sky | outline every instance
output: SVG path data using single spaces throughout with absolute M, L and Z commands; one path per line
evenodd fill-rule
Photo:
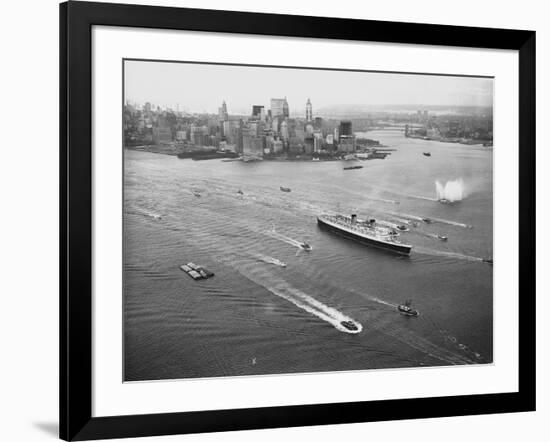
M 409 105 L 420 108 L 424 106 L 493 106 L 493 79 L 481 78 L 410 74 L 258 67 L 126 60 L 125 65 L 125 100 L 142 105 L 147 102 L 180 111 L 216 113 L 225 99 L 230 114 L 249 114 L 253 105 L 264 105 L 269 110 L 271 98 L 287 98 L 291 115 L 305 112 L 305 103 L 309 97 L 313 105 L 313 110 L 342 105 L 378 106 Z

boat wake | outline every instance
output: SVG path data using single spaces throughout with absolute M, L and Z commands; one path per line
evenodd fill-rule
M 417 199 L 436 202 L 438 200 L 435 198 L 428 197 L 417 195 L 408 194 L 397 190 L 392 189 L 388 189 L 380 186 L 369 184 L 369 187 L 373 188 L 373 189 L 406 198 Z M 394 200 L 384 200 L 387 202 L 391 202 L 395 204 L 399 204 L 399 202 Z
M 467 224 L 449 220 L 447 220 L 439 218 L 429 218 L 434 222 L 441 223 L 464 228 L 468 229 L 472 229 L 474 227 L 471 225 Z
M 434 222 L 455 226 L 470 229 L 474 227 L 471 225 L 455 221 L 432 217 L 422 217 L 417 215 L 402 213 L 388 212 L 388 214 L 393 216 L 405 218 L 416 221 L 420 221 L 429 223 Z
M 447 237 L 444 235 L 440 235 L 432 233 L 425 232 L 419 231 L 415 231 L 416 234 L 422 236 L 436 240 L 443 241 L 447 241 Z
M 126 211 L 127 214 L 131 214 L 145 216 L 154 219 L 158 220 L 162 219 L 162 215 L 158 213 L 152 212 L 145 209 L 137 208 L 135 209 L 130 209 Z
M 271 264 L 282 267 L 286 267 L 286 263 L 276 258 L 275 258 L 265 255 L 257 253 L 252 255 L 258 260 L 265 263 L 270 264 Z
M 463 260 L 473 262 L 482 262 L 485 260 L 482 258 L 463 254 L 454 252 L 450 252 L 438 250 L 431 249 L 418 246 L 415 246 L 415 252 L 421 254 L 428 255 L 445 257 L 447 258 Z
M 418 199 L 428 201 L 436 202 L 439 200 L 435 198 L 434 198 L 416 195 L 404 194 L 401 195 L 407 198 L 416 199 Z
M 303 244 L 305 243 L 296 240 L 292 238 L 288 237 L 273 230 L 267 232 L 268 235 L 274 238 L 284 242 L 295 247 L 299 249 L 303 249 Z
M 361 324 L 338 310 L 332 307 L 326 305 L 311 296 L 292 286 L 287 282 L 281 279 L 275 278 L 272 274 L 267 278 L 263 278 L 256 272 L 246 272 L 246 274 L 239 270 L 243 275 L 253 282 L 263 287 L 270 292 L 283 299 L 293 304 L 299 308 L 327 322 L 341 332 L 352 334 L 357 334 L 361 332 L 363 328 Z M 341 322 L 352 324 L 354 329 L 346 328 Z

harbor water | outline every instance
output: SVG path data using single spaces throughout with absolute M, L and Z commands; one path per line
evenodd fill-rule
M 126 381 L 456 365 L 492 363 L 493 319 L 492 265 L 482 260 L 492 258 L 492 178 L 493 148 L 405 138 L 400 131 L 372 131 L 365 135 L 395 149 L 387 158 L 358 162 L 364 168 L 344 171 L 347 161 L 270 161 L 248 162 L 215 160 L 199 161 L 130 150 L 124 153 L 124 377 Z M 379 219 L 398 224 L 408 222 L 409 232 L 400 232 L 400 241 L 413 246 L 410 256 L 402 256 L 353 242 L 317 227 L 316 215 L 337 212 Z M 437 181 L 441 190 L 447 182 L 459 183 L 461 200 L 445 205 L 436 199 Z M 212 278 L 195 281 L 179 268 L 191 261 L 216 273 Z M 396 307 L 408 298 L 420 313 L 418 317 L 403 316 Z M 358 332 L 341 327 L 344 320 L 359 324 Z M 310 253 L 299 247 L 303 241 L 312 246 Z M 282 193 L 280 186 L 292 189 Z

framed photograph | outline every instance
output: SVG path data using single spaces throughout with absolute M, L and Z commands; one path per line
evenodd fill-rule
M 527 31 L 79 2 L 60 5 L 60 222 L 60 438 L 81 440 L 511 412 L 535 410 L 535 32 Z

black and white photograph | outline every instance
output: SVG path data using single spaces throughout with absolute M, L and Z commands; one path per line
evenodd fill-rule
M 425 72 L 411 73 L 189 62 L 184 60 L 123 60 L 123 381 L 141 381 L 435 367 L 493 363 L 493 78 Z

